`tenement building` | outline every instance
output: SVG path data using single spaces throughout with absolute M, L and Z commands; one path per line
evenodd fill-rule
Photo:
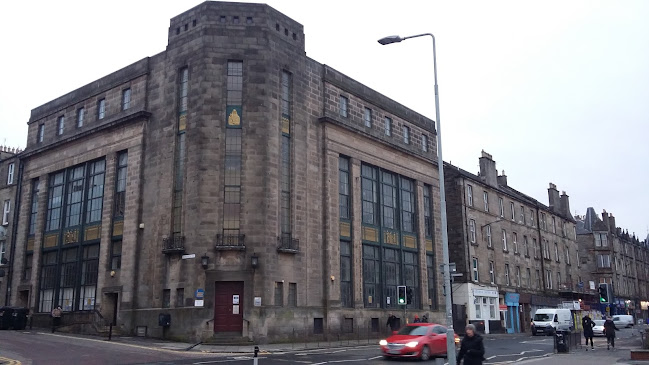
M 632 315 L 637 319 L 646 320 L 649 316 L 648 310 L 649 300 L 647 289 L 649 282 L 649 251 L 647 246 L 648 240 L 640 241 L 634 234 L 632 235 L 616 226 L 615 216 L 603 210 L 600 219 L 593 208 L 589 207 L 584 216 L 577 217 L 577 234 L 580 253 L 584 266 L 583 275 L 591 287 L 599 287 L 599 283 L 607 283 L 610 287 L 608 302 L 593 301 L 590 305 L 603 313 L 613 314 L 627 314 Z
M 404 324 L 403 307 L 397 305 L 397 285 L 409 286 L 408 316 L 428 314 L 431 319 L 443 323 L 441 279 L 435 272 L 441 263 L 439 185 L 434 122 L 341 73 L 306 56 L 303 26 L 264 4 L 206 2 L 171 19 L 166 50 L 147 57 L 32 110 L 26 150 L 21 154 L 23 168 L 16 245 L 12 267 L 11 305 L 27 306 L 34 312 L 34 324 L 47 323 L 51 308 L 61 306 L 69 323 L 113 324 L 124 333 L 203 340 L 214 335 L 240 336 L 258 341 L 321 338 L 329 335 L 356 336 L 383 330 L 389 313 L 394 312 Z M 549 219 L 557 216 L 557 228 L 572 222 L 546 210 Z
M 1 209 L 0 224 L 0 305 L 8 305 L 7 299 L 8 290 L 11 286 L 11 282 L 12 276 L 7 274 L 11 271 L 12 261 L 11 253 L 14 251 L 11 248 L 15 241 L 15 231 L 14 227 L 16 223 L 14 216 L 18 203 L 16 200 L 16 194 L 19 178 L 19 166 L 17 154 L 21 151 L 18 149 L 5 146 L 0 146 L 0 205 Z
M 492 156 L 483 151 L 479 160 L 480 172 L 476 175 L 449 164 L 445 166 L 450 257 L 456 266 L 457 274 L 453 286 L 454 320 L 456 328 L 462 328 L 465 321 L 475 324 L 479 330 L 489 333 L 502 331 L 515 332 L 527 331 L 534 312 L 539 308 L 561 306 L 563 301 L 579 300 L 580 267 L 575 234 L 575 220 L 570 214 L 569 199 L 565 192 L 561 194 L 551 182 L 548 190 L 549 202 L 547 206 L 509 186 L 504 172 L 499 176 Z

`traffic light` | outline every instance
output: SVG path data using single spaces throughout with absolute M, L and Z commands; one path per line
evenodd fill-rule
M 407 301 L 406 294 L 406 286 L 397 286 L 397 303 L 400 305 L 406 305 L 406 299 Z
M 407 287 L 406 291 L 407 303 L 408 304 L 413 304 L 414 300 L 414 291 L 412 287 Z
M 600 283 L 598 289 L 599 294 L 600 298 L 600 303 L 610 303 L 609 292 L 607 283 Z

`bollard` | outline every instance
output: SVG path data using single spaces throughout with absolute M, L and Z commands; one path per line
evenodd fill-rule
M 259 347 L 255 345 L 254 350 L 253 365 L 258 365 L 258 359 Z

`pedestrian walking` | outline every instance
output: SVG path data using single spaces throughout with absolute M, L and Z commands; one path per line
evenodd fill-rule
M 397 325 L 397 317 L 396 317 L 391 313 L 390 312 L 386 325 L 391 329 L 389 330 L 394 331 L 398 330 Z
M 54 333 L 57 327 L 59 327 L 61 323 L 62 311 L 61 307 L 57 305 L 57 307 L 53 309 L 51 313 L 52 319 L 52 333 Z
M 582 320 L 582 326 L 586 344 L 586 350 L 588 350 L 588 342 L 590 339 L 591 349 L 594 350 L 593 339 L 594 335 L 593 331 L 593 327 L 596 325 L 588 315 L 585 315 Z
M 421 322 L 424 323 L 428 323 L 428 318 L 427 314 L 424 314 L 422 317 Z
M 604 332 L 606 336 L 607 340 L 607 350 L 610 350 L 610 347 L 614 347 L 612 348 L 615 349 L 615 335 L 616 337 L 615 331 L 616 331 L 620 330 L 615 326 L 615 324 L 609 315 L 604 323 Z
M 483 365 L 485 351 L 482 337 L 475 332 L 475 326 L 472 324 L 468 324 L 465 329 L 465 335 L 461 342 L 460 350 L 457 356 L 457 365 L 461 364 L 462 360 L 464 360 L 464 365 Z
M 418 315 L 415 314 L 414 316 L 414 320 L 413 323 L 420 323 L 421 321 Z

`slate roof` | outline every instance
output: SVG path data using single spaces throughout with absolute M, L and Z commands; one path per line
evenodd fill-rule
M 533 198 L 510 187 L 510 186 L 498 184 L 498 187 L 489 186 L 491 188 L 501 192 L 504 194 L 531 205 L 547 211 L 564 218 L 575 223 L 574 217 L 569 213 L 567 217 L 562 213 L 551 210 L 550 207 Z M 446 162 L 444 162 L 445 169 L 451 170 L 465 178 L 473 180 L 483 185 L 487 185 L 485 181 L 479 176 L 462 169 L 459 167 Z

